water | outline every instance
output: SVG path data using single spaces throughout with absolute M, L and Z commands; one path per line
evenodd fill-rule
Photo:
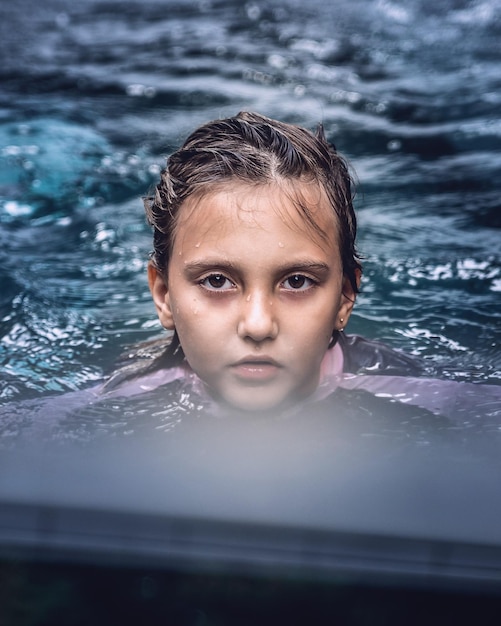
M 298 1 L 121 1 L 19 0 L 1 5 L 0 24 L 0 399 L 11 400 L 82 388 L 103 377 L 126 346 L 161 333 L 146 285 L 145 270 L 151 243 L 140 200 L 157 177 L 165 157 L 199 123 L 247 109 L 312 128 L 321 120 L 328 136 L 350 160 L 358 175 L 359 247 L 365 259 L 363 288 L 349 329 L 424 357 L 453 379 L 500 383 L 501 363 L 499 351 L 501 272 L 499 241 L 501 182 L 501 146 L 499 52 L 501 13 L 499 3 L 420 0 L 399 4 L 384 0 Z

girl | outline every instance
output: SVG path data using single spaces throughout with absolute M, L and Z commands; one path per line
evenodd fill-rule
M 242 411 L 278 411 L 331 394 L 337 387 L 358 388 L 450 415 L 463 395 L 457 383 L 414 378 L 426 372 L 422 363 L 361 337 L 346 337 L 343 332 L 351 313 L 360 284 L 361 264 L 355 248 L 356 220 L 352 202 L 352 183 L 345 161 L 326 140 L 321 126 L 315 135 L 299 127 L 275 121 L 254 113 L 241 113 L 235 117 L 211 122 L 196 130 L 170 159 L 153 196 L 145 200 L 146 213 L 154 234 L 154 249 L 148 269 L 148 282 L 161 324 L 173 334 L 166 350 L 140 372 L 133 366 L 118 373 L 103 389 L 111 395 L 131 395 L 180 379 L 221 407 Z M 122 386 L 124 376 L 133 380 Z
M 333 347 L 352 310 L 360 276 L 360 264 L 355 253 L 355 218 L 351 201 L 350 179 L 344 162 L 327 143 L 321 133 L 316 139 L 306 131 L 250 114 L 242 114 L 233 119 L 214 122 L 196 131 L 170 160 L 154 198 L 146 203 L 148 218 L 154 228 L 155 251 L 148 272 L 150 289 L 161 323 L 175 334 L 168 353 L 181 359 L 204 382 L 208 393 L 220 403 L 239 409 L 270 409 L 288 405 L 311 395 L 320 384 L 322 364 L 328 359 L 330 368 L 341 371 L 338 351 L 326 353 Z

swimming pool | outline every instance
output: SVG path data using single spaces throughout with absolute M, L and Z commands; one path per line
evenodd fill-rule
M 166 155 L 200 122 L 247 109 L 311 127 L 322 121 L 328 136 L 350 160 L 358 175 L 359 248 L 364 257 L 364 282 L 349 331 L 380 339 L 443 367 L 445 375 L 461 380 L 499 381 L 500 272 L 499 235 L 500 143 L 497 40 L 501 16 L 495 3 L 476 3 L 460 9 L 453 3 L 412 2 L 402 8 L 389 2 L 345 2 L 335 10 L 320 3 L 266 3 L 88 2 L 49 1 L 41 8 L 22 1 L 2 9 L 2 88 L 0 92 L 0 281 L 0 399 L 9 400 L 75 389 L 99 380 L 128 345 L 160 334 L 144 276 L 150 240 L 139 199 L 154 181 Z
M 362 290 L 348 329 L 424 358 L 448 379 L 500 384 L 501 364 L 499 348 L 501 273 L 499 242 L 501 169 L 499 66 L 500 9 L 497 3 L 367 0 L 199 1 L 19 0 L 2 5 L 0 28 L 0 401 L 9 403 L 84 389 L 101 380 L 128 346 L 161 334 L 144 275 L 152 238 L 144 221 L 141 198 L 158 176 L 165 157 L 201 122 L 247 109 L 313 128 L 321 120 L 329 138 L 350 160 L 358 175 L 359 245 L 365 268 Z M 498 450 L 499 420 L 487 425 L 486 436 L 466 447 L 473 428 L 458 429 L 431 448 L 429 435 L 441 424 L 385 405 L 378 418 L 349 419 L 362 396 L 345 396 L 345 420 L 324 420 L 322 414 L 284 424 L 253 425 L 203 421 L 189 398 L 165 399 L 152 424 L 140 417 L 159 401 L 155 396 L 134 403 L 111 401 L 100 412 L 77 413 L 58 433 L 85 444 L 88 429 L 122 435 L 123 448 L 116 449 L 113 438 L 59 459 L 40 450 L 1 455 L 0 557 L 41 557 L 41 580 L 57 560 L 124 566 L 115 576 L 107 607 L 125 606 L 121 620 L 148 612 L 155 583 L 169 603 L 170 577 L 163 587 L 150 568 L 195 567 L 195 582 L 176 579 L 184 590 L 194 585 L 211 609 L 198 568 L 224 576 L 217 593 L 227 601 L 236 563 L 247 574 L 269 566 L 290 581 L 288 567 L 328 582 L 324 617 L 334 610 L 330 594 L 362 585 L 396 584 L 377 606 L 391 612 L 404 580 L 432 586 L 446 582 L 463 595 L 441 598 L 460 618 L 472 584 L 483 590 L 472 605 L 475 617 L 485 604 L 485 585 L 493 585 L 493 605 L 499 609 L 501 571 Z M 276 579 L 265 590 L 273 609 L 287 603 L 294 619 L 296 585 L 275 596 Z M 79 601 L 98 598 L 102 586 L 91 568 Z M 240 587 L 240 599 L 262 619 L 268 605 Z M 1 426 L 5 440 L 24 428 L 23 419 Z M 345 603 L 352 615 L 363 603 L 358 592 Z M 61 601 L 73 617 L 71 588 Z M 99 616 L 104 598 L 89 607 Z M 187 413 L 185 430 L 173 427 Z M 184 623 L 203 623 L 191 612 Z M 412 624 L 404 606 L 397 614 Z M 311 595 L 306 594 L 302 607 L 311 608 Z M 12 580 L 21 580 L 15 561 Z M 124 587 L 124 570 L 133 578 Z M 125 603 L 123 589 L 132 589 Z

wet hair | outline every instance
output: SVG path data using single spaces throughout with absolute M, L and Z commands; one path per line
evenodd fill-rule
M 206 123 L 193 132 L 181 147 L 169 157 L 153 195 L 144 199 L 147 220 L 153 228 L 154 249 L 150 259 L 166 281 L 181 207 L 188 197 L 209 193 L 222 183 L 234 181 L 255 185 L 277 182 L 316 182 L 326 194 L 337 222 L 343 272 L 350 282 L 354 292 L 358 291 L 358 271 L 362 269 L 355 245 L 356 233 L 356 218 L 353 206 L 353 182 L 346 162 L 326 139 L 322 125 L 318 125 L 316 135 L 301 127 L 277 121 L 255 113 L 241 112 L 237 116 Z M 296 201 L 296 205 L 308 226 L 321 237 L 326 239 L 306 202 Z M 175 332 L 168 352 L 172 357 L 184 358 Z M 337 338 L 337 331 L 333 332 L 332 346 Z

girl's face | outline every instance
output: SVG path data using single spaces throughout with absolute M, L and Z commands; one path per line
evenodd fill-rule
M 276 184 L 257 186 L 229 183 L 206 195 L 188 198 L 182 206 L 166 280 L 150 265 L 149 271 L 150 287 L 161 323 L 165 328 L 177 331 L 182 348 L 190 366 L 204 382 L 212 396 L 228 405 L 241 410 L 265 410 L 288 405 L 311 394 L 318 385 L 321 365 L 333 331 L 346 325 L 355 296 L 348 280 L 343 277 L 336 221 L 323 191 L 317 185 L 295 184 L 326 238 L 315 234 L 299 213 L 293 200 L 294 188 L 289 186 L 289 193 Z

